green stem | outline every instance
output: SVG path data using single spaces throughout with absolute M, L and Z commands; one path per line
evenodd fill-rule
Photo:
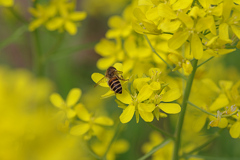
M 215 140 L 219 135 L 217 134 L 211 138 L 206 142 L 203 144 L 188 152 L 183 154 L 180 158 L 184 158 L 187 157 L 187 156 L 192 154 L 201 150 L 207 146 Z
M 217 118 L 217 115 L 211 113 L 197 106 L 189 101 L 188 100 L 188 104 L 189 104 L 198 109 L 205 113 L 215 117 Z M 236 110 L 236 111 L 228 115 L 221 115 L 221 118 L 227 118 L 232 116 L 238 113 L 239 111 L 240 110 Z
M 214 58 L 214 56 L 211 57 L 203 62 L 197 66 L 197 68 L 201 66 L 207 62 Z
M 189 101 L 188 102 L 189 104 L 198 109 L 207 114 L 208 114 L 217 118 L 217 115 L 211 114 L 213 113 L 208 112 L 205 110 L 197 106 Z
M 49 56 L 55 54 L 58 49 L 62 43 L 64 39 L 65 35 L 64 33 L 60 33 L 58 38 L 57 39 L 57 40 L 54 45 L 50 48 L 46 55 Z
M 87 148 L 86 147 L 87 152 L 88 152 L 94 157 L 97 159 L 101 159 L 101 157 L 96 154 L 91 148 L 87 142 L 85 145 Z
M 102 159 L 105 160 L 107 160 L 107 155 L 112 145 L 116 139 L 119 133 L 120 129 L 121 123 L 119 123 L 116 130 L 114 135 L 109 144 L 105 152 L 105 154 L 104 154 Z
M 161 57 L 154 48 L 151 43 L 147 36 L 148 35 L 144 35 L 144 36 L 148 43 L 151 48 L 151 50 L 165 63 L 171 70 L 175 69 Z M 186 77 L 182 74 L 180 72 L 176 71 L 177 74 L 181 77 L 186 80 Z
M 175 133 L 176 133 L 176 137 L 175 142 L 173 154 L 173 160 L 177 160 L 179 159 L 178 155 L 180 147 L 181 133 L 184 120 L 185 112 L 186 112 L 187 104 L 191 89 L 192 85 L 196 70 L 197 70 L 197 66 L 198 60 L 194 59 L 192 63 L 193 69 L 192 73 L 189 75 L 186 86 L 183 97 L 183 99 L 181 107 L 181 111 L 179 116 L 177 125 Z
M 56 52 L 58 52 L 56 55 L 55 52 L 50 55 L 49 56 L 47 60 L 53 60 L 53 61 L 69 57 L 70 56 L 80 52 L 80 51 L 88 49 L 92 49 L 97 43 L 98 42 L 89 42 L 91 43 L 83 44 L 79 44 L 79 45 L 66 48 L 62 48 Z
M 13 7 L 10 7 L 8 8 L 15 18 L 19 20 L 21 22 L 25 24 L 29 23 L 28 22 L 25 18 L 16 11 Z
M 40 77 L 44 75 L 44 69 L 43 56 L 40 43 L 40 39 L 38 30 L 36 28 L 36 30 L 31 33 L 33 33 L 33 37 L 35 46 L 35 73 L 36 73 L 38 77 Z
M 171 139 L 165 139 L 163 142 L 156 146 L 149 152 L 143 156 L 138 159 L 139 160 L 144 160 L 151 156 L 153 154 L 161 148 L 162 148 L 170 142 L 171 142 Z
M 176 138 L 174 136 L 167 132 L 157 127 L 151 123 L 149 122 L 147 122 L 148 125 L 155 130 L 156 130 L 162 134 L 174 140 Z

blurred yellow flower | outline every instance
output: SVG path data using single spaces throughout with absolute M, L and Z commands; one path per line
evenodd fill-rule
M 24 160 L 28 159 L 51 160 L 55 159 L 62 160 L 79 158 L 84 160 L 89 159 L 82 149 L 78 147 L 81 143 L 76 137 L 60 134 L 57 129 L 58 119 L 54 119 L 53 116 L 55 112 L 49 103 L 48 98 L 53 89 L 53 84 L 46 79 L 36 79 L 29 71 L 21 69 L 16 70 L 12 70 L 0 67 L 0 109 L 0 160 Z
M 96 117 L 88 112 L 88 111 L 84 106 L 83 104 L 77 104 L 75 108 L 78 118 L 82 121 L 80 122 L 75 122 L 79 124 L 73 126 L 70 130 L 70 134 L 78 136 L 80 136 L 84 135 L 84 139 L 88 140 L 89 139 L 94 135 L 99 136 L 99 134 L 103 131 L 103 127 L 101 126 L 111 126 L 115 123 L 110 118 L 103 116 Z
M 56 17 L 50 20 L 46 23 L 46 28 L 49 30 L 53 31 L 58 29 L 59 31 L 66 30 L 69 34 L 74 35 L 77 33 L 77 27 L 76 22 L 80 21 L 86 18 L 87 15 L 86 12 L 75 12 L 67 11 L 69 10 L 65 7 L 61 7 L 59 11 L 60 12 L 60 16 L 58 17 Z
M 100 156 L 104 156 L 104 155 L 110 144 L 112 139 L 116 133 L 115 134 L 113 130 L 104 130 L 104 132 L 102 132 L 99 138 L 101 139 L 92 143 L 91 147 L 96 154 Z M 124 153 L 129 150 L 130 145 L 129 142 L 123 139 L 116 139 L 111 145 L 111 146 L 108 151 L 106 157 L 106 159 L 110 160 L 114 160 L 116 159 L 118 154 L 120 154 Z
M 30 13 L 36 18 L 29 24 L 29 29 L 30 31 L 34 31 L 34 30 L 42 25 L 45 25 L 47 29 L 51 31 L 58 30 L 61 32 L 65 30 L 70 34 L 74 36 L 77 32 L 77 23 L 75 22 L 78 22 L 86 18 L 87 15 L 86 12 L 82 12 L 76 11 L 74 10 L 76 3 L 71 1 L 61 0 L 57 1 L 55 0 L 51 0 L 47 5 L 43 6 L 39 4 L 38 3 L 36 8 L 31 8 L 29 9 Z
M 57 93 L 55 93 L 51 94 L 50 99 L 50 100 L 54 106 L 62 110 L 60 111 L 58 112 L 62 112 L 67 115 L 65 116 L 70 119 L 71 118 L 73 118 L 76 114 L 76 112 L 72 109 L 78 101 L 80 99 L 82 92 L 79 88 L 74 88 L 72 89 L 71 89 L 67 97 L 66 102 L 62 99 L 62 97 Z
M 147 142 L 142 145 L 142 150 L 144 154 L 145 152 L 145 154 L 152 150 L 155 146 L 159 145 L 164 139 L 158 132 L 154 131 L 150 133 L 149 138 L 149 142 Z M 173 146 L 173 142 L 170 142 L 170 143 L 166 145 L 162 148 L 161 148 L 155 152 L 152 156 L 152 160 L 168 160 L 172 159 L 172 152 Z
M 0 6 L 9 7 L 13 6 L 14 4 L 14 0 L 0 0 Z

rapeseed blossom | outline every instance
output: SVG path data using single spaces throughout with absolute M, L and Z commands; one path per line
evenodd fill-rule
M 112 130 L 104 130 L 99 137 L 99 139 L 98 141 L 94 141 L 92 145 L 91 146 L 92 150 L 98 155 L 100 156 L 104 156 L 108 148 L 109 144 L 111 141 L 116 131 L 115 132 Z M 107 159 L 112 160 L 116 159 L 118 154 L 120 154 L 124 153 L 129 150 L 130 146 L 129 142 L 127 140 L 123 139 L 118 139 L 111 145 L 111 149 L 110 147 L 106 156 Z
M 211 1 L 203 0 L 198 3 L 201 5 L 196 5 L 191 7 L 193 0 L 183 1 L 167 1 L 164 3 L 162 2 L 142 0 L 138 4 L 134 10 L 134 15 L 136 19 L 133 22 L 133 27 L 135 31 L 141 34 L 165 34 L 165 33 L 174 35 L 168 41 L 169 48 L 176 50 L 182 47 L 186 49 L 186 58 L 202 59 L 204 53 L 216 56 L 229 53 L 236 49 L 225 49 L 225 45 L 232 43 L 234 36 L 230 37 L 230 33 L 229 28 L 231 28 L 232 32 L 239 38 L 238 28 L 236 27 L 239 22 L 239 12 L 235 4 L 231 1 Z M 210 46 L 214 41 L 221 43 L 214 46 L 216 47 Z M 216 25 L 220 25 L 218 29 L 216 29 Z M 213 36 L 209 40 L 209 35 Z M 229 13 L 233 10 L 232 14 Z
M 73 123 L 77 124 L 73 126 L 70 130 L 70 134 L 78 136 L 80 136 L 84 135 L 84 139 L 88 140 L 89 139 L 94 135 L 99 136 L 103 131 L 102 125 L 103 126 L 111 126 L 115 123 L 110 118 L 103 116 L 101 116 L 97 117 L 92 114 L 90 114 L 83 104 L 77 104 L 75 108 L 78 118 L 82 121 L 76 121 Z
M 73 108 L 74 108 L 79 99 L 80 99 L 82 92 L 81 90 L 77 88 L 72 88 L 74 89 L 71 89 L 66 99 L 66 101 L 63 100 L 61 96 L 57 93 L 53 93 L 50 97 L 50 100 L 54 106 L 60 109 L 59 113 L 57 114 L 64 114 L 65 117 L 69 119 L 74 117 L 76 114 L 76 113 Z
M 13 6 L 14 4 L 14 0 L 0 0 L 0 6 L 9 7 Z
M 160 110 L 164 112 L 164 113 L 173 114 L 179 113 L 181 110 L 180 106 L 176 103 L 170 103 L 177 99 L 181 96 L 179 88 L 170 88 L 165 86 L 166 83 L 162 82 L 159 78 L 159 74 L 162 73 L 157 69 L 151 68 L 149 72 L 150 72 L 151 77 L 137 78 L 133 80 L 132 87 L 132 95 L 127 90 L 123 90 L 123 94 L 116 94 L 116 98 L 124 104 L 128 104 L 127 108 L 125 105 L 120 105 L 119 107 L 124 109 L 120 116 L 120 120 L 122 123 L 126 123 L 130 121 L 135 113 L 136 114 L 136 118 L 137 124 L 139 121 L 139 114 L 144 121 L 149 122 L 153 121 L 154 115 L 158 119 L 161 114 Z
M 83 144 L 73 136 L 63 134 L 59 134 L 59 130 L 57 130 L 57 126 L 60 119 L 53 118 L 55 111 L 49 103 L 48 98 L 53 89 L 53 83 L 44 78 L 39 79 L 34 77 L 29 71 L 22 69 L 13 70 L 5 67 L 0 67 L 0 95 L 1 99 L 0 104 L 0 124 L 0 138 L 1 142 L 0 147 L 0 159 L 17 160 L 24 160 L 34 158 L 42 160 L 48 160 L 57 159 L 59 160 L 79 158 L 88 159 L 87 155 L 85 154 L 83 150 L 78 148 L 79 144 Z
M 72 1 L 60 0 L 61 1 L 52 0 L 51 2 L 46 5 L 43 5 L 37 4 L 36 8 L 31 8 L 29 9 L 30 13 L 36 18 L 29 24 L 29 31 L 33 31 L 42 25 L 45 25 L 46 28 L 51 31 L 57 30 L 61 32 L 62 32 L 66 30 L 69 34 L 74 35 L 77 33 L 77 23 L 82 20 L 86 18 L 86 12 L 82 12 L 74 10 L 76 3 Z

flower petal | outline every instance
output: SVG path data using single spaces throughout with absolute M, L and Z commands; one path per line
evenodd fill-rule
M 102 95 L 101 94 L 101 98 L 107 98 L 115 95 L 115 92 L 110 89 L 109 91 Z
M 66 32 L 67 30 L 69 34 L 74 35 L 77 33 L 77 28 L 75 23 L 74 25 L 74 23 L 70 21 L 66 21 L 64 26 L 66 30 Z
M 87 123 L 81 123 L 81 124 L 74 126 L 70 129 L 70 134 L 78 136 L 81 135 L 85 134 L 90 128 L 90 125 Z
M 175 103 L 160 103 L 158 106 L 160 109 L 167 113 L 171 114 L 175 114 L 180 112 L 181 110 L 181 108 L 179 104 Z
M 166 102 L 170 102 L 175 100 L 179 98 L 181 95 L 181 93 L 179 89 L 177 88 L 173 88 L 163 94 L 162 97 L 162 101 Z
M 74 12 L 70 14 L 69 17 L 71 20 L 76 21 L 80 21 L 86 18 L 87 15 L 86 12 Z
M 192 34 L 191 43 L 191 51 L 194 57 L 194 58 L 199 59 L 201 59 L 203 55 L 203 47 L 202 43 L 200 39 L 196 33 L 194 33 Z
M 123 123 L 128 123 L 132 118 L 134 114 L 135 110 L 135 106 L 130 104 L 127 108 L 123 110 L 122 114 L 120 116 L 120 121 Z
M 220 94 L 212 104 L 209 108 L 210 110 L 211 111 L 215 111 L 219 109 L 224 107 L 229 104 L 229 102 L 227 96 L 224 94 Z
M 68 107 L 70 107 L 76 104 L 80 97 L 81 97 L 82 91 L 78 88 L 75 88 L 71 89 L 67 97 L 67 98 L 66 102 Z
M 148 104 L 144 103 L 139 103 L 138 106 L 138 110 L 144 111 L 147 112 L 151 112 L 155 109 L 155 105 L 152 103 Z
M 111 56 L 111 57 L 104 58 L 100 58 L 97 62 L 97 67 L 102 70 L 106 70 L 110 65 L 111 67 L 116 60 L 116 57 L 115 56 Z
M 77 104 L 75 108 L 75 110 L 77 114 L 77 115 L 79 118 L 80 119 L 84 121 L 88 121 L 87 122 L 90 120 L 91 116 L 87 109 L 85 108 L 83 104 L 79 103 L 81 104 Z
M 53 93 L 52 95 L 51 93 L 50 99 L 51 103 L 55 106 L 59 108 L 62 108 L 63 104 L 64 106 L 64 101 L 61 96 L 57 93 Z
M 237 123 L 234 123 L 231 127 L 229 132 L 232 138 L 238 138 L 240 135 L 240 122 L 235 122 Z
M 189 35 L 188 31 L 178 31 L 177 33 L 176 31 L 171 39 L 169 39 L 168 44 L 169 48 L 173 49 L 177 49 L 183 45 L 186 41 L 188 39 Z
M 207 115 L 203 113 L 204 114 L 199 115 L 199 117 L 197 117 L 194 121 L 192 125 L 192 128 L 194 132 L 200 132 L 200 131 L 204 126 L 206 122 L 207 118 Z
M 122 102 L 126 104 L 130 104 L 132 102 L 132 98 L 128 91 L 127 91 L 124 89 L 122 89 L 122 94 L 116 94 L 116 98 Z
M 93 73 L 91 76 L 92 80 L 97 84 L 103 87 L 109 87 L 107 83 L 107 80 L 103 74 L 99 73 Z
M 160 82 L 158 82 L 154 81 L 156 82 L 151 82 L 150 85 L 151 89 L 154 90 L 160 90 L 161 89 L 161 85 Z
M 62 27 L 62 26 L 64 22 L 63 18 L 56 17 L 58 18 L 55 18 L 51 20 L 46 23 L 46 28 L 51 31 L 58 29 L 58 28 Z
M 94 121 L 95 125 L 96 124 L 107 126 L 112 126 L 114 124 L 113 120 L 107 117 L 102 117 L 104 116 L 100 117 L 97 117 Z
M 151 112 L 147 112 L 139 110 L 139 113 L 142 118 L 145 122 L 149 122 L 153 121 L 154 116 L 153 115 Z
M 147 99 L 152 95 L 153 91 L 149 85 L 146 85 L 142 87 L 138 94 L 137 98 L 139 102 L 141 102 Z
M 76 115 L 76 112 L 72 109 L 68 108 L 66 109 L 67 117 L 67 118 L 71 119 L 72 118 Z
M 152 79 L 148 77 L 145 78 L 138 78 L 134 79 L 133 83 L 133 87 L 137 89 L 139 91 L 140 91 L 142 87 L 146 84 L 148 84 L 146 83 Z
M 226 128 L 228 124 L 228 120 L 225 118 L 221 118 L 221 119 L 218 125 L 219 128 Z
M 164 3 L 160 3 L 158 6 L 158 12 L 159 16 L 164 18 L 173 19 L 177 18 L 177 16 L 175 12 L 170 8 L 170 6 Z

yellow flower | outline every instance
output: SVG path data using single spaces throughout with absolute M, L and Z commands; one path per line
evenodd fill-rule
M 240 123 L 239 119 L 240 121 L 239 116 L 233 116 L 236 121 L 230 126 L 230 128 L 229 132 L 232 138 L 240 138 Z
M 160 34 L 161 32 L 161 30 L 159 30 L 156 24 L 152 21 L 148 19 L 147 18 L 141 10 L 140 8 L 135 8 L 133 12 L 133 13 L 136 18 L 136 19 L 133 20 L 132 26 L 134 30 L 138 33 L 143 34 Z
M 120 105 L 119 107 L 124 109 L 121 115 L 120 116 L 120 120 L 122 123 L 126 123 L 130 121 L 135 113 L 136 113 L 136 118 L 137 124 L 139 121 L 139 114 L 143 120 L 147 122 L 151 122 L 154 118 L 153 114 L 155 115 L 158 120 L 161 113 L 159 112 L 160 108 L 164 113 L 175 114 L 180 112 L 181 111 L 181 107 L 176 103 L 168 103 L 178 99 L 181 95 L 179 89 L 175 88 L 171 88 L 164 86 L 159 78 L 159 74 L 161 73 L 158 68 L 151 68 L 149 71 L 151 78 L 149 77 L 139 78 L 135 78 L 132 84 L 131 90 L 133 94 L 132 96 L 128 91 L 124 89 L 122 94 L 120 95 L 116 95 L 116 98 L 124 104 L 128 104 L 128 106 Z
M 100 136 L 100 140 L 96 141 L 93 142 L 91 146 L 91 147 L 96 154 L 100 156 L 102 156 L 104 155 L 106 151 L 109 146 L 109 143 L 111 143 L 111 141 L 114 135 L 115 134 L 113 130 L 104 130 L 104 132 L 102 132 Z M 118 139 L 114 141 L 114 142 L 111 146 L 106 156 L 107 159 L 110 160 L 115 160 L 118 154 L 121 154 L 129 150 L 129 146 L 130 146 L 129 142 L 123 139 Z
M 86 12 L 82 12 L 74 11 L 74 6 L 77 5 L 73 2 L 70 2 L 65 0 L 61 0 L 57 1 L 53 0 L 45 6 L 38 4 L 36 9 L 34 8 L 30 8 L 30 13 L 36 18 L 30 23 L 29 28 L 29 30 L 32 31 L 41 26 L 41 25 L 45 25 L 47 29 L 51 31 L 59 29 L 57 30 L 61 31 L 66 30 L 69 34 L 74 35 L 77 33 L 77 29 L 76 22 L 80 21 L 86 18 Z
M 106 39 L 102 39 L 95 47 L 95 51 L 102 56 L 104 57 L 102 58 L 100 58 L 97 63 L 97 67 L 102 70 L 106 70 L 109 66 L 111 66 L 118 61 L 123 61 L 124 57 L 124 51 L 122 49 L 122 43 L 120 38 L 118 38 L 117 40 L 116 38 L 116 43 L 112 41 Z
M 82 92 L 79 88 L 75 88 L 71 89 L 67 97 L 66 101 L 63 100 L 61 96 L 57 93 L 55 93 L 51 94 L 50 99 L 50 100 L 54 106 L 60 109 L 59 113 L 64 113 L 68 119 L 73 118 L 76 114 L 76 112 L 72 109 L 78 101 L 80 99 Z
M 60 16 L 52 19 L 46 23 L 46 27 L 47 29 L 53 31 L 51 30 L 56 30 L 58 29 L 59 31 L 66 30 L 69 34 L 74 35 L 77 33 L 77 29 L 76 22 L 80 21 L 86 18 L 87 15 L 86 12 L 83 12 L 69 11 L 67 7 L 63 6 L 62 5 L 60 9 L 59 7 Z
M 83 104 L 78 104 L 77 106 L 76 104 L 75 110 L 79 119 L 82 121 L 77 123 L 79 124 L 73 126 L 70 130 L 70 134 L 78 136 L 80 136 L 84 135 L 84 139 L 89 139 L 94 135 L 99 136 L 103 130 L 102 126 L 111 126 L 115 123 L 110 118 L 103 116 L 96 117 L 89 113 L 87 109 L 85 108 Z
M 42 79 L 35 78 L 32 73 L 24 69 L 12 70 L 0 67 L 0 98 L 1 96 L 0 105 L 0 142 L 1 140 L 0 149 L 0 159 L 6 160 L 23 160 L 35 158 L 41 160 L 51 160 L 55 159 L 59 160 L 88 158 L 87 155 L 83 149 L 78 146 L 83 144 L 77 137 L 71 136 L 61 133 L 61 135 L 57 129 L 58 119 L 51 118 L 55 111 L 50 104 L 48 100 L 53 88 L 53 84 L 49 80 L 41 78 Z
M 171 53 L 168 55 L 168 59 L 176 65 L 176 66 L 173 70 L 173 71 L 177 70 L 181 68 L 183 68 L 184 74 L 187 75 L 191 74 L 191 73 L 193 69 L 192 65 L 190 61 L 183 58 L 180 54 L 175 53 Z
M 152 95 L 153 91 L 149 85 L 144 85 L 140 90 L 138 94 L 139 95 L 132 96 L 125 90 L 123 88 L 123 92 L 122 94 L 118 94 L 117 93 L 116 98 L 125 104 L 127 104 L 129 105 L 125 108 L 120 116 L 120 121 L 123 123 L 128 123 L 132 118 L 135 112 L 136 112 L 136 118 L 137 124 L 139 121 L 139 113 L 140 115 L 144 121 L 149 122 L 151 122 L 153 119 L 154 118 L 152 112 L 155 108 L 155 105 L 152 103 L 144 103 L 145 100 L 150 99 L 148 98 Z
M 150 133 L 149 138 L 149 142 L 144 143 L 142 147 L 142 150 L 145 154 L 152 150 L 153 148 L 163 142 L 164 139 L 158 132 L 154 131 Z M 162 148 L 161 148 L 155 152 L 152 156 L 152 159 L 155 160 L 168 160 L 172 159 L 172 154 L 173 144 L 174 146 L 173 142 L 170 142 L 170 143 L 166 145 Z
M 0 6 L 9 7 L 13 6 L 14 4 L 14 0 L 0 0 Z
M 9 7 L 13 6 L 14 4 L 14 0 L 0 0 L 0 6 Z
M 114 38 L 123 37 L 127 37 L 132 32 L 132 28 L 131 21 L 132 19 L 130 15 L 131 15 L 132 11 L 132 5 L 128 5 L 130 6 L 127 6 L 123 12 L 123 13 L 122 17 L 118 16 L 113 16 L 109 18 L 108 23 L 108 24 L 110 28 L 107 32 L 106 35 L 106 37 L 110 39 Z
M 106 98 L 114 95 L 115 94 L 114 91 L 112 91 L 107 82 L 108 82 L 108 79 L 105 77 L 106 76 L 100 73 L 93 73 L 91 76 L 92 80 L 97 84 L 95 85 L 99 85 L 106 88 L 109 88 L 108 92 L 101 96 L 102 98 Z M 116 63 L 112 66 L 115 67 L 118 71 L 122 71 L 123 73 L 127 73 L 125 72 L 124 72 L 123 67 L 121 63 Z M 121 83 L 122 85 L 124 84 L 122 83 Z
M 35 18 L 34 21 L 33 19 L 29 25 L 29 29 L 30 31 L 34 31 L 34 30 L 47 22 L 51 17 L 55 16 L 55 15 L 57 12 L 56 7 L 52 5 L 43 6 L 39 4 L 37 4 L 36 8 L 30 8 L 29 11 Z

